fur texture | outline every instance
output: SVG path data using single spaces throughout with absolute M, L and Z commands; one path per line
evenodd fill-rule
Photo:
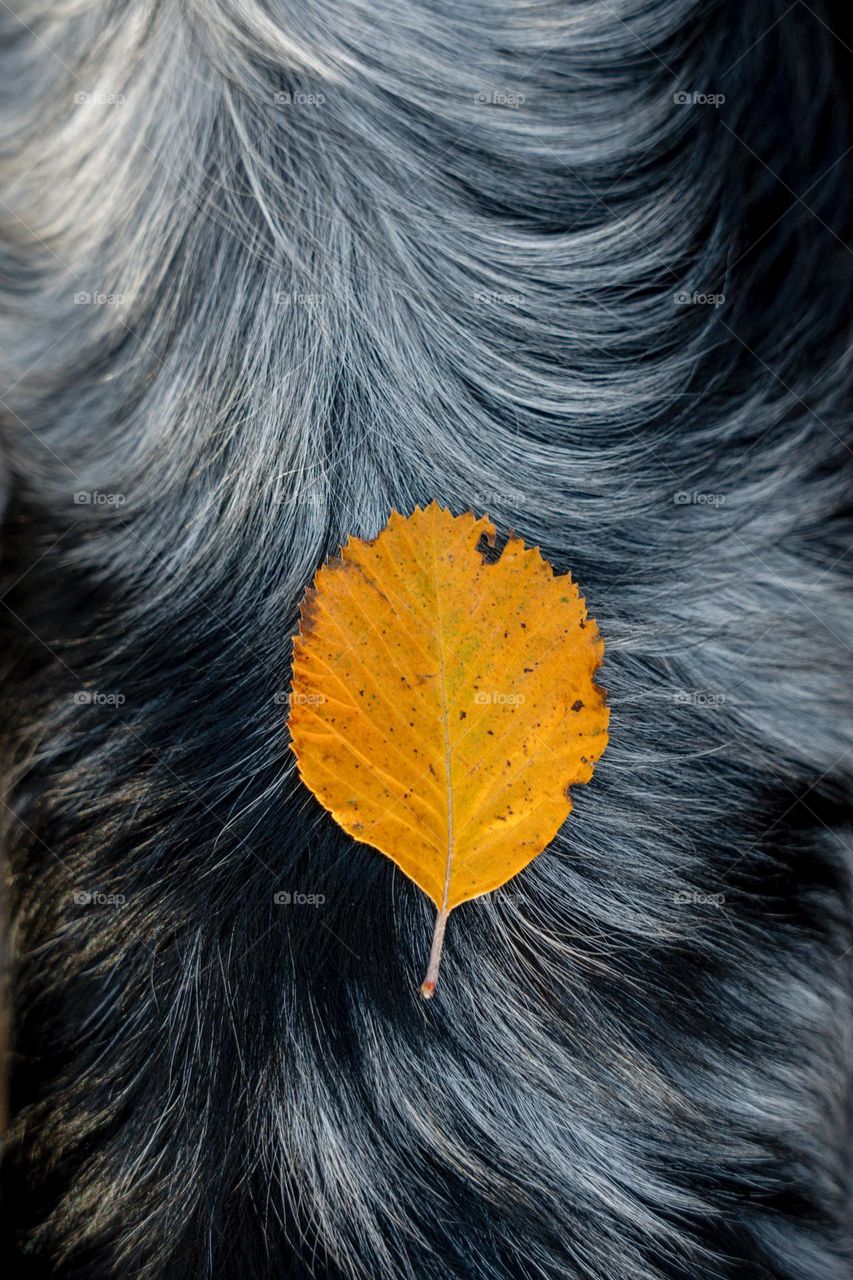
M 5 767 L 2 810 L 10 888 L 13 1049 L 5 1244 L 14 1275 L 37 1280 L 235 1280 L 315 1276 L 320 1280 L 845 1280 L 851 1269 L 848 1168 L 852 1040 L 848 528 L 840 513 L 851 480 L 844 389 L 851 257 L 844 241 L 849 137 L 837 9 L 803 1 L 575 0 L 10 0 L 2 5 L 2 428 L 10 491 L 4 532 Z M 282 722 L 297 604 L 316 567 L 349 533 L 372 537 L 389 513 L 435 497 L 455 510 L 484 509 L 575 574 L 606 639 L 612 744 L 558 841 L 504 891 L 453 913 L 439 997 L 427 1007 L 416 996 L 433 922 L 430 904 L 379 855 L 349 840 L 297 782 Z M 276 904 L 280 892 L 324 895 L 322 907 Z

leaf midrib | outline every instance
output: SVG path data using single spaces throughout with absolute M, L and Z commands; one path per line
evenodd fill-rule
M 449 727 L 449 712 L 446 688 L 444 645 L 444 623 L 442 611 L 435 542 L 435 531 L 433 526 L 431 537 L 433 579 L 437 624 L 436 631 L 439 668 L 439 681 L 442 723 L 444 740 L 444 760 L 447 788 L 447 857 L 443 893 L 440 910 L 443 914 L 447 909 L 450 890 L 454 847 L 453 821 L 454 817 L 454 803 L 452 773 L 452 752 Z

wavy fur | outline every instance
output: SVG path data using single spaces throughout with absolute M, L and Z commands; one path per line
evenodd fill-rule
M 850 289 L 844 218 L 849 137 L 833 8 L 677 0 L 53 0 L 2 5 L 2 430 L 9 477 L 1 625 L 8 651 L 3 817 L 12 915 L 13 1069 L 7 1183 L 8 1251 L 16 1275 L 44 1280 L 231 1280 L 313 1276 L 324 1279 L 844 1280 L 850 1268 L 848 1133 L 851 1078 L 850 637 L 847 415 L 843 406 Z M 440 998 L 427 1008 L 416 997 L 432 921 L 428 903 L 388 862 L 344 835 L 297 782 L 281 714 L 298 601 L 316 566 L 349 534 L 374 536 L 389 513 L 435 497 L 456 510 L 484 509 L 575 574 L 606 638 L 612 745 L 562 835 L 510 888 L 453 914 Z M 323 908 L 276 905 L 281 890 L 325 895 Z

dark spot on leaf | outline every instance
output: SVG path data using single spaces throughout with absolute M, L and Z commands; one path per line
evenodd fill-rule
M 484 532 L 480 537 L 476 545 L 476 549 L 481 556 L 485 564 L 495 564 L 501 557 L 506 541 L 506 537 L 489 532 Z

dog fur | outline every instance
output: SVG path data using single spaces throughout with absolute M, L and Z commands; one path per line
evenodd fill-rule
M 847 1280 L 852 1258 L 849 1167 L 853 1013 L 850 818 L 849 415 L 844 403 L 851 290 L 845 219 L 850 138 L 839 5 L 661 0 L 10 0 L 2 5 L 1 424 L 9 491 L 3 532 L 4 772 L 2 812 L 10 910 L 11 1116 L 4 1170 L 7 1261 L 23 1280 L 447 1280 Z M 350 534 L 374 536 L 389 514 L 431 500 L 488 513 L 575 575 L 605 638 L 612 743 L 557 841 L 504 890 L 453 912 L 439 996 L 427 1006 L 418 997 L 433 909 L 387 859 L 349 839 L 298 782 L 283 725 L 297 603 L 318 566 Z M 322 905 L 275 902 L 281 892 L 324 897 Z

